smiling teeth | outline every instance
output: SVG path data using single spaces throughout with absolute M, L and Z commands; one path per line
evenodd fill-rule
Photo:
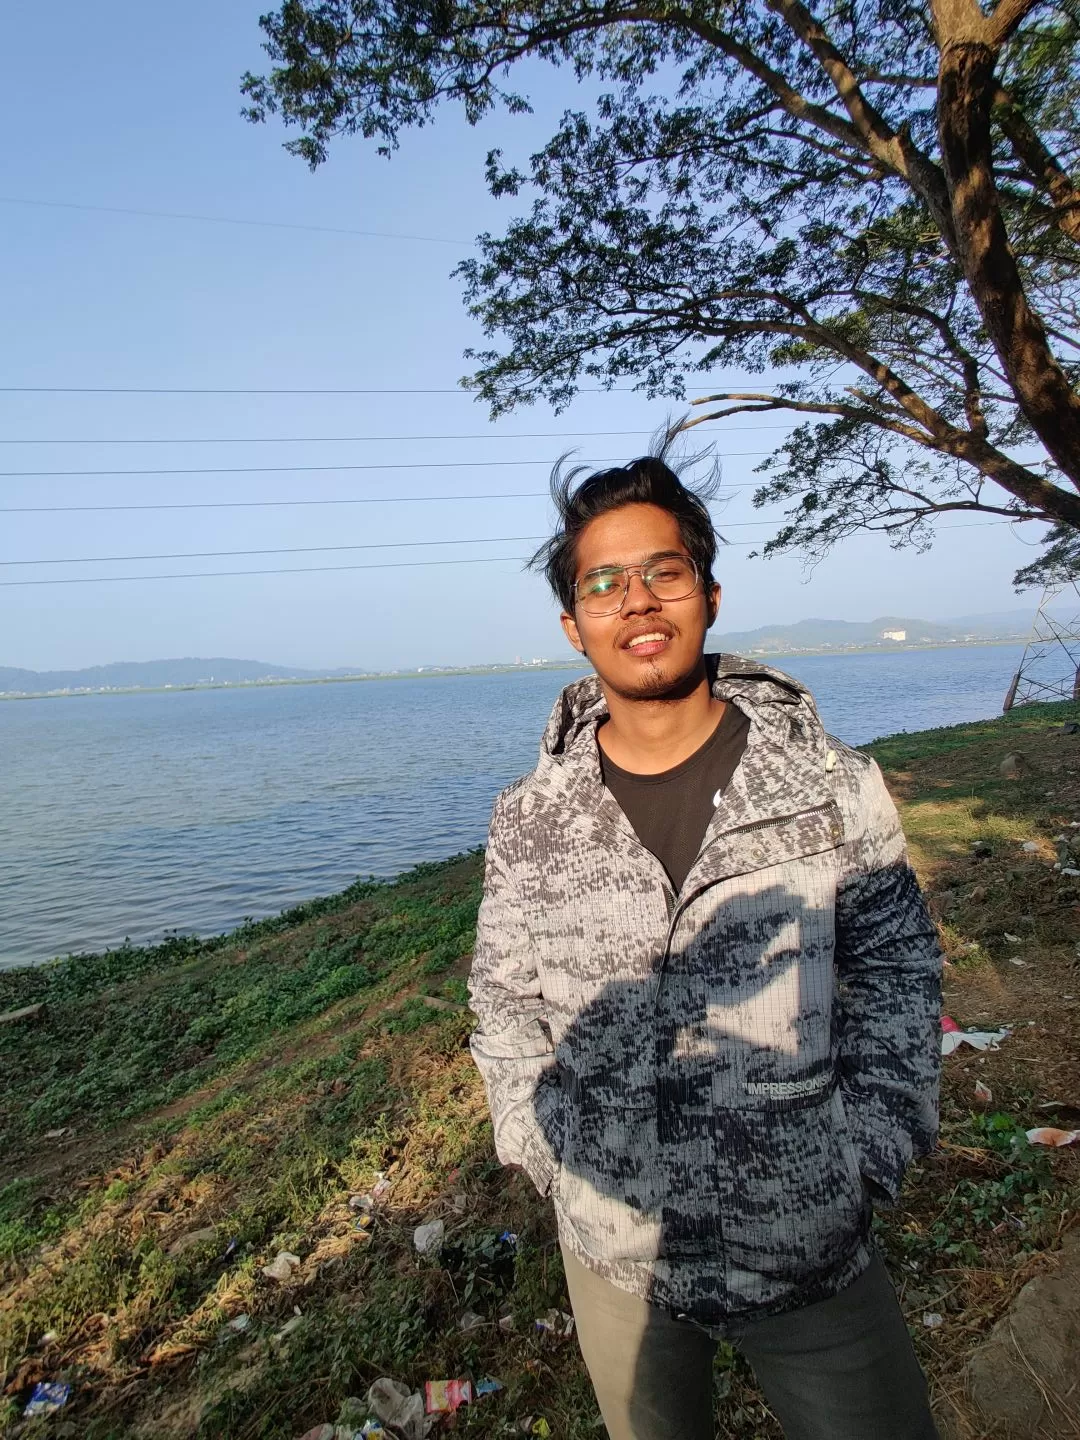
M 641 644 L 667 640 L 668 636 L 662 633 L 656 632 L 635 636 L 629 643 L 629 649 Z

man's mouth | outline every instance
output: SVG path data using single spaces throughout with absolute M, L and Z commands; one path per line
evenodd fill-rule
M 635 635 L 627 642 L 624 647 L 636 655 L 651 655 L 659 652 L 665 648 L 671 640 L 671 635 L 666 632 L 658 631 L 649 631 Z

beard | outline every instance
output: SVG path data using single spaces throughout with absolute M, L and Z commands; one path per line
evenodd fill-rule
M 704 657 L 700 656 L 689 668 L 674 664 L 663 655 L 649 659 L 630 680 L 610 679 L 601 674 L 600 678 L 606 688 L 625 701 L 645 703 L 678 703 L 684 700 L 698 688 L 705 673 Z

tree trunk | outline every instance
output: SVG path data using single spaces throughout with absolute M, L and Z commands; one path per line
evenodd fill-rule
M 998 89 L 994 74 L 995 54 L 992 46 L 979 39 L 948 40 L 942 36 L 938 98 L 939 128 L 943 165 L 950 196 L 959 256 L 971 293 L 1023 413 L 1062 473 L 1080 488 L 1080 400 L 1051 351 L 1042 321 L 1029 305 L 1003 221 L 993 175 L 990 120 L 992 101 Z

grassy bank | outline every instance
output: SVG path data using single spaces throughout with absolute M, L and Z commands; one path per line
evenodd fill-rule
M 538 1334 L 534 1319 L 567 1303 L 550 1214 L 525 1181 L 495 1164 L 481 1087 L 468 1055 L 464 987 L 479 895 L 479 855 L 419 869 L 391 885 L 364 884 L 212 941 L 183 940 L 0 975 L 0 1011 L 43 1002 L 41 1018 L 0 1028 L 0 1374 L 9 1433 L 37 1380 L 71 1381 L 69 1406 L 25 1433 L 109 1437 L 292 1437 L 336 1416 L 342 1399 L 387 1374 L 415 1388 L 428 1378 L 496 1375 L 506 1388 L 456 1415 L 456 1428 L 483 1436 L 540 1415 L 558 1440 L 584 1440 L 601 1432 L 574 1341 Z M 959 1378 L 965 1359 L 1026 1280 L 1046 1265 L 1080 1199 L 1080 1156 L 1031 1149 L 1015 1138 L 1034 1123 L 1076 1123 L 1079 1100 L 1080 881 L 1053 871 L 1053 838 L 1080 820 L 1080 737 L 1060 733 L 1077 707 L 1048 705 L 982 724 L 891 738 L 873 745 L 895 795 L 950 958 L 947 1009 L 962 1024 L 1012 1024 L 1011 1039 L 985 1058 L 963 1048 L 946 1062 L 941 1151 L 912 1170 L 901 1206 L 876 1222 L 949 1435 L 978 1436 Z M 717 1370 L 720 1435 L 779 1435 L 737 1359 L 722 1354 Z M 447 1226 L 441 1261 L 416 1256 L 412 1228 L 436 1216 Z M 383 1174 L 390 1186 L 370 1218 L 348 1206 Z M 301 1261 L 287 1281 L 268 1279 L 261 1270 L 283 1249 Z M 1015 749 L 1029 762 L 1020 780 L 1002 779 L 998 762 Z M 976 1078 L 993 1090 L 990 1104 L 975 1101 Z

